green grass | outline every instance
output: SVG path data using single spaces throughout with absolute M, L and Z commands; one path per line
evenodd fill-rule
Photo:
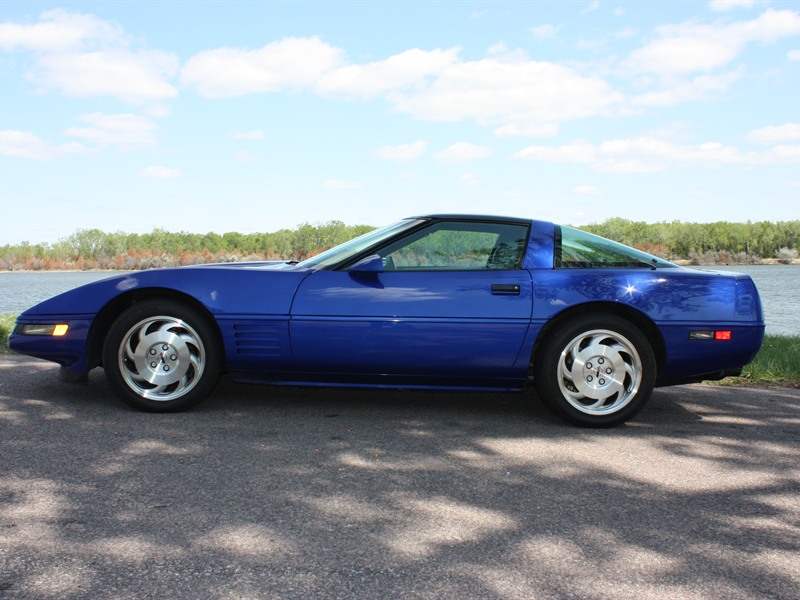
M 8 352 L 8 336 L 10 335 L 15 319 L 15 315 L 4 314 L 0 314 L 0 353 Z
M 743 379 L 751 384 L 770 385 L 800 385 L 800 336 L 788 336 L 766 335 L 761 349 L 752 363 L 744 368 L 741 378 L 731 378 L 724 381 L 734 385 Z
M 800 336 L 788 336 L 766 335 L 761 349 L 753 362 L 745 367 L 741 378 L 727 378 L 723 383 L 730 385 L 744 384 L 759 385 L 800 385 Z M 8 352 L 7 340 L 14 323 L 15 315 L 0 315 L 0 353 Z

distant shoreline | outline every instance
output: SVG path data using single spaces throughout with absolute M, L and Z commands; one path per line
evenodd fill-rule
M 682 259 L 672 261 L 674 264 L 685 267 L 702 267 L 725 266 L 783 266 L 800 265 L 800 258 L 794 259 L 789 263 L 783 262 L 774 258 L 768 258 L 764 259 L 759 259 L 754 262 L 743 263 L 729 262 L 706 263 L 698 264 L 693 264 L 690 260 Z
M 733 267 L 740 266 L 744 267 L 755 266 L 800 266 L 800 258 L 794 259 L 789 263 L 783 262 L 773 258 L 766 258 L 754 262 L 742 263 L 733 263 L 727 262 L 694 264 L 689 260 L 685 259 L 681 259 L 670 261 L 681 267 L 716 267 L 720 266 Z M 12 270 L 0 269 L 0 273 L 107 273 L 111 274 L 132 273 L 149 269 L 137 269 L 133 270 L 123 269 L 118 270 L 114 269 L 63 269 L 65 268 L 51 269 L 41 268 L 39 269 L 16 269 Z M 200 266 L 203 264 L 221 264 L 219 263 L 202 263 L 197 265 L 185 265 L 188 266 Z M 156 267 L 159 268 L 181 268 L 180 264 L 173 267 Z M 233 262 L 229 264 L 237 264 Z

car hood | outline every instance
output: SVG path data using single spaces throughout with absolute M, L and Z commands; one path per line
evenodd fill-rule
M 23 315 L 94 315 L 107 304 L 120 296 L 144 291 L 182 294 L 198 301 L 214 314 L 236 313 L 241 314 L 288 314 L 294 293 L 298 285 L 312 271 L 282 262 L 230 263 L 147 270 L 117 275 L 70 290 L 40 303 L 24 312 Z

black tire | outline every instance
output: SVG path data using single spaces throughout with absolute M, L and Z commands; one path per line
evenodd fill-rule
M 537 391 L 542 400 L 555 414 L 574 424 L 585 427 L 611 427 L 624 423 L 636 415 L 645 405 L 651 394 L 656 378 L 656 364 L 653 349 L 644 334 L 627 320 L 613 315 L 601 314 L 586 314 L 564 323 L 543 341 L 534 358 L 534 380 Z
M 185 410 L 199 403 L 211 393 L 219 378 L 221 350 L 218 346 L 213 324 L 199 311 L 185 304 L 170 300 L 146 300 L 131 306 L 114 321 L 106 336 L 103 352 L 103 366 L 110 385 L 125 403 L 136 409 L 149 412 L 173 412 Z

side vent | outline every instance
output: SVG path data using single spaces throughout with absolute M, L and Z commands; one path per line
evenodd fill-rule
M 241 355 L 255 355 L 269 357 L 279 357 L 281 354 L 281 339 L 278 326 L 269 324 L 236 324 L 234 327 L 234 336 L 237 353 Z

